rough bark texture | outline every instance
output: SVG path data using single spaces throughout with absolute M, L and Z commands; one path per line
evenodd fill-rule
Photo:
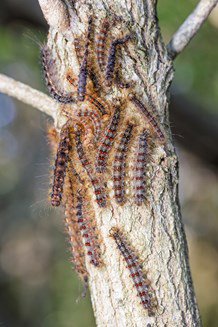
M 56 60 L 62 83 L 66 90 L 70 89 L 65 77 L 66 72 L 69 67 L 73 67 L 74 72 L 78 74 L 78 66 L 73 48 L 73 35 L 82 35 L 87 27 L 87 19 L 90 14 L 97 16 L 97 22 L 105 15 L 105 11 L 113 17 L 121 16 L 124 21 L 128 23 L 128 30 L 136 34 L 135 41 L 128 46 L 128 52 L 124 51 L 123 63 L 126 68 L 124 75 L 125 80 L 135 82 L 134 90 L 142 99 L 146 99 L 149 92 L 161 119 L 161 123 L 167 135 L 167 146 L 157 146 L 150 169 L 150 190 L 146 206 L 136 207 L 130 200 L 123 206 L 117 206 L 113 200 L 108 208 L 99 210 L 95 202 L 96 217 L 101 236 L 104 266 L 100 268 L 96 268 L 87 263 L 91 296 L 96 321 L 98 326 L 126 326 L 201 326 L 198 310 L 193 289 L 188 260 L 188 250 L 179 208 L 178 193 L 178 160 L 171 139 L 168 116 L 168 90 L 173 77 L 173 68 L 165 47 L 162 42 L 156 16 L 156 0 L 120 0 L 116 1 L 104 0 L 80 1 L 67 2 L 68 18 L 64 21 L 65 25 L 59 26 L 64 16 L 57 18 L 58 24 L 46 17 L 50 26 L 48 38 L 48 43 Z M 148 316 L 146 311 L 142 306 L 124 263 L 109 232 L 112 226 L 118 226 L 123 230 L 142 261 L 156 295 L 158 307 L 153 318 Z M 56 120 L 58 128 L 64 121 L 59 112 Z M 48 1 L 40 0 L 43 11 Z M 137 114 L 137 110 L 132 107 L 131 112 Z M 109 101 L 112 95 L 108 94 L 107 98 Z M 54 16 L 56 9 L 54 4 Z

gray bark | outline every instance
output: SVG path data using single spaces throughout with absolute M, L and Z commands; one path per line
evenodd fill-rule
M 149 169 L 150 183 L 150 189 L 146 205 L 138 207 L 130 200 L 122 207 L 117 205 L 113 199 L 107 208 L 99 210 L 93 199 L 93 203 L 96 213 L 97 226 L 102 240 L 101 247 L 103 254 L 104 267 L 96 268 L 87 263 L 91 296 L 97 326 L 139 326 L 201 326 L 200 319 L 193 288 L 188 259 L 188 252 L 185 234 L 180 212 L 178 196 L 178 161 L 172 142 L 168 116 L 168 92 L 173 76 L 173 67 L 165 46 L 162 41 L 156 16 L 156 0 L 115 0 L 70 1 L 67 5 L 68 19 L 63 4 L 56 18 L 58 0 L 54 1 L 52 19 L 49 14 L 48 1 L 40 0 L 40 4 L 50 26 L 48 38 L 48 43 L 51 48 L 57 64 L 62 84 L 66 89 L 70 90 L 65 77 L 67 69 L 72 66 L 77 75 L 79 69 L 73 48 L 73 35 L 82 35 L 87 27 L 87 19 L 90 14 L 97 15 L 97 22 L 108 13 L 110 17 L 121 16 L 125 22 L 129 23 L 127 29 L 131 32 L 136 34 L 135 40 L 127 46 L 128 51 L 123 50 L 123 62 L 125 69 L 123 73 L 125 80 L 130 81 L 134 80 L 134 92 L 144 101 L 148 100 L 146 95 L 150 94 L 156 110 L 161 118 L 161 125 L 167 136 L 167 143 L 165 147 L 157 144 Z M 149 317 L 146 311 L 141 304 L 126 267 L 113 239 L 108 235 L 112 226 L 119 226 L 127 236 L 132 246 L 138 253 L 155 292 L 158 304 L 154 317 Z M 138 117 L 138 110 L 132 106 L 127 111 L 127 115 Z M 56 119 L 56 126 L 60 127 L 64 120 L 59 110 Z M 115 95 L 111 93 L 106 96 L 107 101 Z

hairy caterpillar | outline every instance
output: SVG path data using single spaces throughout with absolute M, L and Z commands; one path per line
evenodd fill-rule
M 76 147 L 78 155 L 82 165 L 86 171 L 90 179 L 93 186 L 97 202 L 100 207 L 105 207 L 106 205 L 106 196 L 103 188 L 100 183 L 100 181 L 96 178 L 91 165 L 87 158 L 81 141 L 81 136 L 79 128 L 76 133 L 75 139 L 76 143 Z
M 109 30 L 110 25 L 108 20 L 109 19 L 105 18 L 102 23 L 100 30 L 97 36 L 96 45 L 96 51 L 98 63 L 101 70 L 102 72 L 104 69 L 106 64 L 105 57 L 105 45 Z
M 120 107 L 116 107 L 114 111 L 114 113 L 108 126 L 105 131 L 104 135 L 101 142 L 97 156 L 96 165 L 96 170 L 101 173 L 105 171 L 106 169 L 106 165 L 109 153 L 112 147 L 117 131 L 118 126 L 120 119 Z
M 55 74 L 56 73 L 52 72 L 51 66 L 54 64 L 54 60 L 50 60 L 51 56 L 50 51 L 47 46 L 44 46 L 41 50 L 42 63 L 46 85 L 51 96 L 52 97 L 56 100 L 61 103 L 67 104 L 68 103 L 74 103 L 76 100 L 72 95 L 71 93 L 65 94 L 60 90 L 57 88 L 53 80 L 55 78 L 53 78 Z
M 79 226 L 77 221 L 75 209 L 75 195 L 73 191 L 73 182 L 70 176 L 69 171 L 66 178 L 64 194 L 65 196 L 65 224 L 66 228 L 69 238 L 69 242 L 71 247 L 72 261 L 74 265 L 75 270 L 87 286 L 88 278 L 88 273 L 86 269 L 85 260 L 85 253 Z
M 54 174 L 52 190 L 51 198 L 51 202 L 52 206 L 59 206 L 61 202 L 62 198 L 63 189 L 66 170 L 69 158 L 69 153 L 71 149 L 70 136 L 70 128 L 67 122 L 62 128 L 60 134 L 60 139 L 58 147 L 56 156 Z
M 105 79 L 106 83 L 107 86 L 111 86 L 113 78 L 115 66 L 116 60 L 117 46 L 125 44 L 130 38 L 130 34 L 126 36 L 112 41 L 109 51 L 107 63 L 105 75 Z
M 153 310 L 155 306 L 155 300 L 152 296 L 152 290 L 150 286 L 150 282 L 144 275 L 141 264 L 139 263 L 138 258 L 134 252 L 129 245 L 126 239 L 123 234 L 119 229 L 114 227 L 110 231 L 110 235 L 116 242 L 117 246 L 125 260 L 128 268 L 130 272 L 130 275 L 136 288 L 139 297 L 144 308 L 148 310 L 149 317 L 150 316 L 154 315 Z
M 119 204 L 124 203 L 125 199 L 125 188 L 124 181 L 125 177 L 126 159 L 126 154 L 128 150 L 128 146 L 132 133 L 132 132 L 134 125 L 129 123 L 126 128 L 123 134 L 117 149 L 115 156 L 113 167 L 113 178 L 115 197 L 116 200 Z
M 137 98 L 136 97 L 136 96 L 131 94 L 129 97 L 130 97 L 131 102 L 135 103 L 134 104 L 141 112 L 146 118 L 156 133 L 157 136 L 160 141 L 160 142 L 164 142 L 165 138 L 164 134 L 163 133 L 160 128 L 156 119 L 152 114 L 148 108 Z
M 146 172 L 146 165 L 148 154 L 148 134 L 146 130 L 144 130 L 139 136 L 137 153 L 135 165 L 134 170 L 134 186 L 135 192 L 134 196 L 136 204 L 140 205 L 144 202 L 146 193 L 146 186 L 145 182 Z
M 87 40 L 86 42 L 84 54 L 80 69 L 79 73 L 78 82 L 78 100 L 80 101 L 84 101 L 85 96 L 86 92 L 86 88 L 88 73 L 88 61 L 89 49 L 91 33 L 92 28 L 91 27 L 92 21 L 92 17 L 90 17 L 88 23 Z
M 95 228 L 93 228 L 91 221 L 91 217 L 90 217 L 88 212 L 85 212 L 84 204 L 84 200 L 81 194 L 78 190 L 77 195 L 76 213 L 77 221 L 81 234 L 84 240 L 84 244 L 87 249 L 87 253 L 90 257 L 90 263 L 92 263 L 96 267 L 100 265 L 100 258 L 99 247 L 97 243 L 97 237 L 95 234 Z

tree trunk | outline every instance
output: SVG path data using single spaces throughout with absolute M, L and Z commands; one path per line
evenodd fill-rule
M 49 1 L 39 0 L 45 16 L 50 26 L 47 44 L 52 48 L 52 54 L 55 59 L 62 85 L 65 89 L 70 91 L 70 87 L 66 80 L 66 72 L 71 66 L 78 76 L 79 68 L 73 45 L 74 36 L 80 36 L 82 40 L 87 27 L 88 17 L 93 14 L 96 18 L 94 23 L 98 25 L 102 18 L 107 14 L 111 21 L 116 21 L 120 16 L 125 23 L 124 34 L 128 31 L 135 37 L 122 50 L 122 64 L 125 68 L 122 72 L 122 77 L 129 82 L 133 82 L 132 90 L 142 102 L 152 101 L 154 107 L 160 118 L 160 125 L 166 135 L 166 144 L 162 145 L 157 141 L 148 170 L 150 184 L 146 204 L 138 207 L 130 197 L 125 205 L 119 206 L 112 198 L 107 208 L 100 209 L 93 199 L 93 205 L 95 209 L 97 226 L 100 234 L 103 266 L 98 268 L 90 264 L 88 258 L 86 263 L 89 274 L 89 284 L 94 312 L 98 326 L 126 326 L 201 326 L 199 314 L 194 293 L 188 260 L 188 252 L 185 234 L 180 212 L 178 196 L 178 162 L 172 142 L 168 116 L 168 97 L 169 89 L 173 76 L 173 67 L 165 46 L 162 41 L 157 21 L 155 0 L 114 0 L 70 1 L 59 9 L 55 7 L 58 1 L 54 1 L 54 13 L 53 20 L 46 15 L 46 6 Z M 155 294 L 158 306 L 151 318 L 141 304 L 128 270 L 114 240 L 110 235 L 110 229 L 115 226 L 120 228 L 126 236 L 131 247 L 139 256 Z M 136 107 L 130 104 L 126 111 L 127 118 L 141 117 Z M 56 117 L 56 125 L 59 129 L 63 124 L 64 120 L 60 110 Z M 116 95 L 116 89 L 104 96 L 104 100 L 111 101 Z M 111 32 L 113 38 L 119 37 L 121 31 L 119 25 Z

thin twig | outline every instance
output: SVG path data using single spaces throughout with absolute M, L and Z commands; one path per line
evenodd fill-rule
M 21 101 L 32 106 L 45 113 L 54 119 L 55 119 L 57 110 L 58 110 L 58 104 L 52 99 L 48 96 L 43 93 L 32 88 L 24 84 L 6 76 L 2 74 L 0 74 L 0 92 L 16 98 Z
M 180 53 L 181 53 L 198 31 L 213 9 L 217 4 L 218 0 L 201 0 L 195 9 L 188 17 L 173 36 L 167 47 L 170 55 L 173 59 Z

